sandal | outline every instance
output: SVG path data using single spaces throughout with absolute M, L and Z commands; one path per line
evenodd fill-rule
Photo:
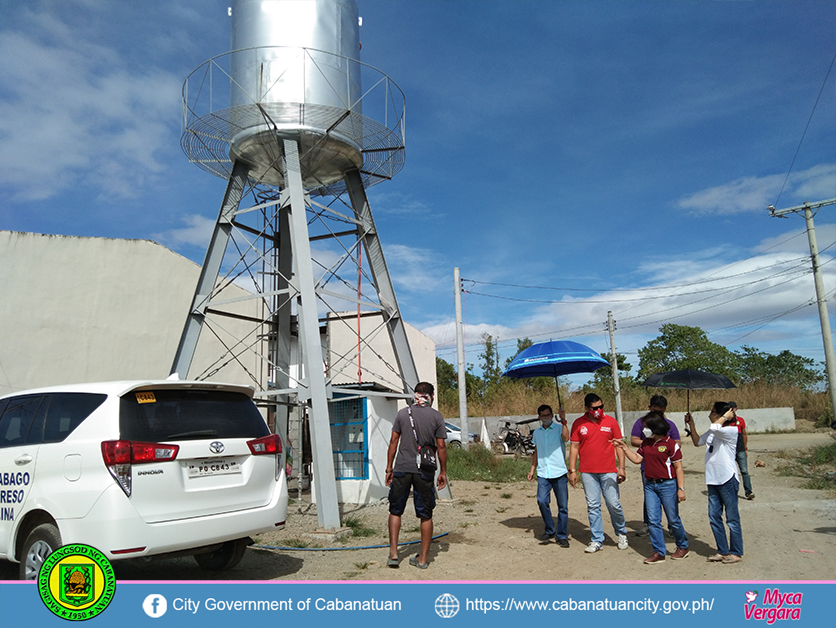
M 427 569 L 429 565 L 426 563 L 422 564 L 418 562 L 418 558 L 419 553 L 409 559 L 409 564 L 413 566 L 417 567 L 420 569 Z
M 399 568 L 399 560 L 400 559 L 396 558 L 389 557 L 387 561 L 387 566 L 391 568 Z

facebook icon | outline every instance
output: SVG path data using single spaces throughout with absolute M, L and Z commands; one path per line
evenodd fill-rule
M 144 600 L 142 606 L 144 611 L 149 617 L 158 618 L 165 614 L 167 610 L 167 601 L 164 596 L 157 594 L 149 594 Z

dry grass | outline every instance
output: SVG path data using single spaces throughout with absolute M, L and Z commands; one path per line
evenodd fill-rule
M 729 390 L 704 390 L 690 391 L 690 410 L 695 411 L 706 411 L 717 400 L 735 400 L 742 409 L 751 408 L 793 407 L 796 419 L 815 422 L 825 415 L 833 416 L 827 392 L 808 392 L 795 388 L 773 386 L 757 383 Z M 534 415 L 538 406 L 545 403 L 557 409 L 558 401 L 554 386 L 539 389 L 526 386 L 523 382 L 504 381 L 494 390 L 489 392 L 484 399 L 472 399 L 468 401 L 469 416 L 503 416 Z M 650 395 L 663 393 L 659 389 L 636 386 L 622 390 L 622 409 L 626 411 L 646 409 Z M 568 413 L 583 413 L 584 390 L 571 391 L 562 388 L 561 393 L 564 407 Z M 684 412 L 686 408 L 686 391 L 667 390 L 663 392 L 669 401 L 668 410 L 672 412 Z M 445 416 L 458 416 L 458 400 L 453 405 L 440 398 L 440 411 Z M 612 391 L 595 391 L 609 408 L 614 409 L 615 402 Z

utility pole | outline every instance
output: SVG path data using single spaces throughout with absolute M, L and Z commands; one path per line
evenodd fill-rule
M 460 271 L 458 267 L 454 267 L 454 282 L 456 329 L 457 359 L 458 383 L 459 410 L 462 433 L 462 448 L 467 449 L 469 445 L 468 412 L 467 408 L 465 359 L 461 299 L 461 286 Z
M 622 414 L 622 408 L 616 351 L 614 338 L 615 322 L 613 319 L 612 312 L 608 311 L 607 327 L 609 332 L 611 351 L 611 364 L 615 398 L 616 402 L 616 418 L 618 422 L 620 430 L 624 435 L 624 430 Z
M 809 203 L 777 211 L 771 204 L 768 208 L 772 217 L 784 217 L 790 213 L 803 213 L 806 221 L 816 293 L 824 346 L 826 370 L 833 411 L 836 413 L 836 361 L 827 307 L 826 296 L 821 272 L 813 218 L 813 210 L 829 205 L 836 204 L 836 198 L 826 200 L 815 203 Z

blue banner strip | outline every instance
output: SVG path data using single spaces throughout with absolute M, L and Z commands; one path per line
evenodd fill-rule
M 833 601 L 836 582 L 538 582 L 534 583 L 464 582 L 215 582 L 124 582 L 118 582 L 112 603 L 99 615 L 83 622 L 85 626 L 208 628 L 297 626 L 330 628 L 455 627 L 505 628 L 529 622 L 589 628 L 635 627 L 686 628 L 757 626 L 819 627 L 833 624 Z M 69 621 L 52 614 L 41 599 L 36 583 L 0 582 L 0 627 L 17 628 L 67 626 Z

